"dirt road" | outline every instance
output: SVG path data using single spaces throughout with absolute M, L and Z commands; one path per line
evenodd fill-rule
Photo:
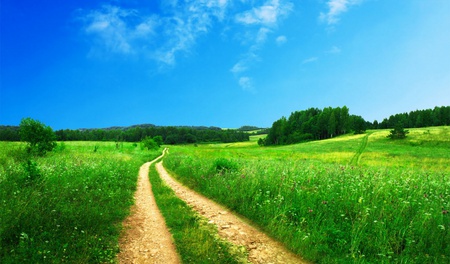
M 119 240 L 120 252 L 118 257 L 119 263 L 148 263 L 175 264 L 181 262 L 174 245 L 172 237 L 166 226 L 165 221 L 157 206 L 152 192 L 148 174 L 150 165 L 166 154 L 166 148 L 162 155 L 156 159 L 141 166 L 139 174 L 137 190 L 135 194 L 135 204 L 132 208 L 132 213 L 124 222 L 125 231 Z M 171 177 L 160 162 L 156 164 L 156 168 L 161 177 L 174 191 L 178 197 L 182 199 L 201 215 L 208 219 L 208 223 L 216 225 L 220 236 L 236 245 L 245 247 L 249 253 L 248 261 L 252 263 L 308 263 L 289 251 L 280 244 L 244 221 L 223 207 L 201 195 L 185 187 Z
M 157 206 L 152 192 L 148 174 L 150 165 L 155 162 L 158 158 L 150 162 L 148 162 L 140 167 L 137 189 L 135 196 L 135 205 L 133 206 L 131 215 L 125 220 L 124 225 L 126 232 L 119 240 L 120 252 L 118 257 L 119 263 L 151 263 L 172 264 L 181 263 L 173 242 L 172 237 L 165 224 L 165 221 Z
M 162 179 L 175 191 L 176 195 L 182 199 L 191 206 L 203 216 L 209 219 L 209 223 L 217 225 L 220 236 L 234 244 L 244 246 L 249 252 L 248 260 L 253 263 L 308 263 L 286 249 L 282 245 L 248 224 L 238 217 L 234 215 L 229 211 L 216 203 L 197 193 L 185 187 L 171 177 L 164 168 L 162 162 L 156 163 L 156 168 Z

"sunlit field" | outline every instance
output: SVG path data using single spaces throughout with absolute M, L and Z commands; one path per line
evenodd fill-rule
M 172 146 L 164 163 L 181 181 L 251 220 L 283 243 L 294 252 L 314 262 L 325 263 L 444 263 L 450 262 L 450 153 L 449 127 L 411 129 L 406 140 L 391 140 L 387 138 L 389 130 L 374 130 L 362 135 L 346 135 L 328 140 L 278 147 L 259 147 L 254 137 L 250 142 L 231 144 Z
M 24 144 L 12 142 L 0 142 L 0 263 L 59 263 L 63 262 L 76 263 L 103 263 L 115 261 L 118 250 L 118 239 L 121 228 L 121 223 L 128 214 L 133 201 L 139 167 L 145 162 L 159 156 L 160 152 L 143 151 L 138 145 L 130 143 L 98 142 L 72 142 L 58 143 L 57 149 L 43 157 L 27 157 L 24 150 Z

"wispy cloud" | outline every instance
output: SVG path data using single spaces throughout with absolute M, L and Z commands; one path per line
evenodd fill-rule
M 350 6 L 360 3 L 363 0 L 329 0 L 327 3 L 328 11 L 325 13 L 321 12 L 319 17 L 321 21 L 325 22 L 329 25 L 332 25 L 338 23 L 340 19 L 340 15 L 341 15 L 346 12 Z
M 254 93 L 255 91 L 255 90 L 252 79 L 251 78 L 247 76 L 244 76 L 239 78 L 239 84 L 242 88 L 244 90 L 248 92 L 250 92 Z
M 277 45 L 281 46 L 282 45 L 287 42 L 287 37 L 283 35 L 279 36 L 276 38 L 276 41 Z
M 227 0 L 198 0 L 185 3 L 178 3 L 178 1 L 168 1 L 163 4 L 173 7 L 167 10 L 162 14 L 147 14 L 135 9 L 126 9 L 116 6 L 107 5 L 97 10 L 91 10 L 82 14 L 81 18 L 85 23 L 84 28 L 85 32 L 93 37 L 97 49 L 104 49 L 108 52 L 126 54 L 142 54 L 166 65 L 174 65 L 176 54 L 184 52 L 189 52 L 201 35 L 208 33 L 212 25 L 212 20 L 215 19 L 219 20 L 223 19 L 228 4 Z
M 341 49 L 339 47 L 335 46 L 332 47 L 332 48 L 326 51 L 326 53 L 333 54 L 337 54 L 341 53 Z
M 312 57 L 308 58 L 302 61 L 302 64 L 306 64 L 314 62 L 318 60 L 318 57 Z
M 242 12 L 235 15 L 235 19 L 238 24 L 241 24 L 247 27 L 247 34 L 245 34 L 251 38 L 246 40 L 247 43 L 251 43 L 248 50 L 236 64 L 229 70 L 235 74 L 240 74 L 250 69 L 252 64 L 261 60 L 258 52 L 266 42 L 270 33 L 273 33 L 278 27 L 278 23 L 284 18 L 288 16 L 293 9 L 293 5 L 290 1 L 276 0 L 269 0 L 260 5 L 254 6 L 248 10 Z M 249 91 L 248 87 L 243 80 L 247 80 L 248 76 L 239 78 L 239 84 L 243 90 Z M 280 36 L 275 40 L 279 44 L 283 43 L 288 39 L 284 36 Z M 254 86 L 251 90 L 255 91 Z
M 249 25 L 254 25 L 252 24 L 269 26 L 272 25 L 276 25 L 280 17 L 287 15 L 293 9 L 293 4 L 289 2 L 285 2 L 278 0 L 272 0 L 267 2 L 260 6 L 254 7 L 251 9 L 236 15 L 236 20 L 241 23 Z
M 160 2 L 162 13 L 151 13 L 145 8 L 128 9 L 115 5 L 105 5 L 98 9 L 80 11 L 79 17 L 83 23 L 83 30 L 92 42 L 92 53 L 102 54 L 113 54 L 132 55 L 151 59 L 157 62 L 163 67 L 176 65 L 177 57 L 183 54 L 189 54 L 200 38 L 211 32 L 212 28 L 222 30 L 226 32 L 228 28 L 238 29 L 232 33 L 246 38 L 242 44 L 248 47 L 247 51 L 240 54 L 240 58 L 230 70 L 234 74 L 243 90 L 250 91 L 251 77 L 241 75 L 250 70 L 253 64 L 261 61 L 259 53 L 272 34 L 276 32 L 280 22 L 293 11 L 293 3 L 289 0 L 262 0 L 242 1 L 238 3 L 227 0 L 166 0 Z M 279 36 L 274 40 L 279 46 L 287 41 L 286 36 Z
M 138 25 L 138 29 L 132 28 L 126 23 L 126 20 L 136 16 L 136 12 L 133 10 L 124 10 L 118 7 L 108 6 L 102 6 L 104 7 L 100 10 L 90 12 L 83 18 L 87 23 L 84 31 L 88 34 L 97 36 L 97 41 L 101 43 L 109 52 L 126 53 L 134 53 L 132 43 L 137 35 L 140 33 L 145 33 L 142 31 L 148 31 L 144 34 L 150 34 L 153 30 L 150 23 L 146 26 L 147 30 L 144 30 L 144 24 Z
M 231 68 L 230 72 L 231 71 L 233 73 L 238 74 L 246 71 L 249 68 L 244 64 L 246 64 L 245 61 L 241 61 L 237 63 Z

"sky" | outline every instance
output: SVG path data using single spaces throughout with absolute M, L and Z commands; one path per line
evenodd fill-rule
M 381 120 L 393 114 L 450 105 L 450 1 L 446 0 L 205 0 L 165 0 L 159 1 L 125 0 L 68 0 L 62 1 L 0 0 L 0 125 L 18 125 L 23 117 L 32 117 L 55 129 L 100 128 L 141 124 L 153 124 L 163 126 L 216 126 L 224 128 L 237 128 L 244 125 L 270 127 L 274 121 L 295 111 L 316 108 L 347 106 L 351 114 L 358 115 L 369 121 Z

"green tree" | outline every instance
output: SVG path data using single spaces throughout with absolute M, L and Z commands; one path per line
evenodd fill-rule
M 354 134 L 361 134 L 365 133 L 367 124 L 366 125 L 366 121 L 360 116 L 352 115 L 350 117 L 351 126 L 352 130 L 353 128 Z
M 259 138 L 257 143 L 258 143 L 259 146 L 265 146 L 266 142 L 265 138 L 263 139 L 264 138 Z
M 21 120 L 19 128 L 19 132 L 21 140 L 28 143 L 27 149 L 29 153 L 40 155 L 44 155 L 48 152 L 53 150 L 56 146 L 56 136 L 54 132 L 51 127 L 45 125 L 39 121 L 29 118 L 25 118 Z
M 350 126 L 349 120 L 350 116 L 349 113 L 349 109 L 347 106 L 343 106 L 340 111 L 340 114 L 338 126 L 338 132 L 341 134 L 346 134 L 349 129 L 349 124 Z
M 337 127 L 337 123 L 336 118 L 334 112 L 332 112 L 329 119 L 327 131 L 331 138 L 332 138 L 334 134 L 335 136 L 335 132 Z
M 287 125 L 287 121 L 285 117 L 283 116 L 282 118 L 274 122 L 266 138 L 266 145 L 281 145 L 285 144 L 285 140 L 286 136 L 285 137 L 285 132 Z
M 388 136 L 388 138 L 395 139 L 402 139 L 406 138 L 406 136 L 409 132 L 409 131 L 404 129 L 403 127 L 403 123 L 399 122 L 398 122 L 394 129 L 390 131 L 390 133 Z

